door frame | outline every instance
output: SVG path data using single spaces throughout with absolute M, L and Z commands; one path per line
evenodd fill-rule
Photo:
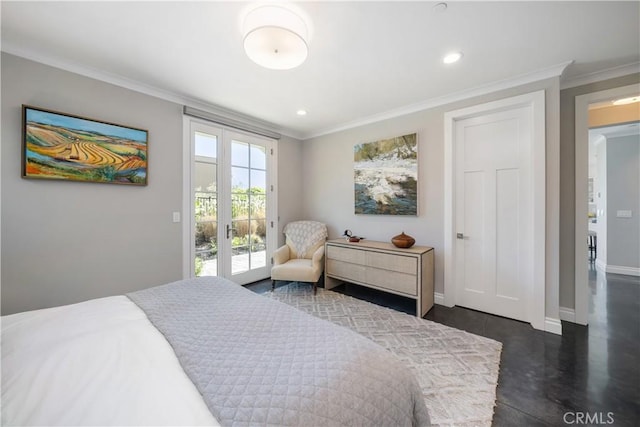
M 588 140 L 589 136 L 588 115 L 589 104 L 628 96 L 637 95 L 640 85 L 633 84 L 625 86 L 580 95 L 575 97 L 575 213 L 574 225 L 575 229 L 574 280 L 574 297 L 575 323 L 582 325 L 588 325 L 588 308 L 589 304 L 587 254 L 586 238 L 588 231 L 588 165 L 589 147 Z
M 532 247 L 533 265 L 533 288 L 529 297 L 527 318 L 535 329 L 545 330 L 546 323 L 545 292 L 546 284 L 545 277 L 546 213 L 546 148 L 545 125 L 545 90 L 530 93 L 447 112 L 444 117 L 444 305 L 448 307 L 456 306 L 455 249 L 455 169 L 455 125 L 457 121 L 511 109 L 531 107 L 532 137 L 530 156 L 533 188 L 533 237 Z
M 224 132 L 229 132 L 238 135 L 246 135 L 250 138 L 257 138 L 270 140 L 272 152 L 266 154 L 271 158 L 268 162 L 267 179 L 267 228 L 271 230 L 267 240 L 267 268 L 270 264 L 273 252 L 277 249 L 278 241 L 278 198 L 277 173 L 278 143 L 277 139 L 229 127 L 215 122 L 184 115 L 183 120 L 183 140 L 182 161 L 183 175 L 182 196 L 182 279 L 194 278 L 193 236 L 192 232 L 195 226 L 194 207 L 192 196 L 195 173 L 193 165 L 195 158 L 195 148 L 191 142 L 191 124 L 194 123 L 219 128 L 223 134 L 220 139 L 221 147 L 219 151 L 224 151 Z M 226 189 L 222 188 L 219 192 L 221 199 L 227 196 Z M 218 273 L 226 274 L 223 267 Z M 224 169 L 224 165 L 219 164 L 218 167 Z
M 182 184 L 182 233 L 181 237 L 182 243 L 182 278 L 186 279 L 194 277 L 194 265 L 192 261 L 191 237 L 190 237 L 194 224 L 195 219 L 193 213 L 192 189 L 195 176 L 195 170 L 192 166 L 194 162 L 195 154 L 195 148 L 191 142 L 191 123 L 194 119 L 183 115 L 183 136 L 182 167 L 183 175 Z

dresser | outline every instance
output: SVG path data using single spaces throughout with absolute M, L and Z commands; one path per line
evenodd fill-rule
M 390 243 L 365 240 L 358 242 L 348 242 L 344 238 L 326 241 L 325 252 L 325 289 L 331 289 L 345 282 L 352 283 L 407 297 L 416 300 L 416 316 L 423 317 L 434 304 L 434 251 L 432 247 L 416 246 L 406 249 L 400 249 Z

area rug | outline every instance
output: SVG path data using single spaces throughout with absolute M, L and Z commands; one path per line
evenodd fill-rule
M 318 288 L 316 296 L 308 284 L 292 283 L 262 295 L 290 305 L 310 314 L 350 329 L 374 341 L 399 357 L 414 371 L 422 390 L 434 425 L 445 426 L 490 426 L 492 421 L 502 344 L 496 341 L 380 306 L 339 293 Z

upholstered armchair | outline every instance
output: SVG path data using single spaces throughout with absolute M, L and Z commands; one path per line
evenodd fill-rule
M 325 224 L 314 221 L 296 221 L 285 225 L 284 232 L 286 239 L 285 245 L 276 250 L 273 255 L 273 265 L 271 271 L 272 289 L 275 289 L 275 281 L 304 282 L 313 283 L 314 295 L 317 291 L 317 285 L 324 269 L 324 244 L 327 238 L 327 228 Z

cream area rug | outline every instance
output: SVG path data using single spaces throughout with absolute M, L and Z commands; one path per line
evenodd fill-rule
M 490 426 L 492 421 L 502 344 L 496 341 L 367 302 L 339 293 L 318 288 L 316 296 L 309 284 L 292 283 L 262 295 L 288 304 L 310 314 L 348 328 L 374 341 L 399 357 L 414 371 L 422 389 L 433 425 L 448 426 Z

